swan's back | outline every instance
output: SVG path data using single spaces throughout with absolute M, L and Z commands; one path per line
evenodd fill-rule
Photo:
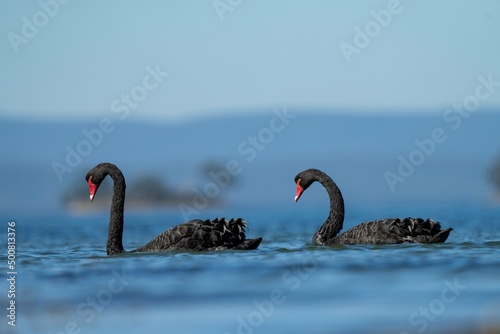
M 187 250 L 196 251 L 217 250 L 234 249 L 247 250 L 256 249 L 263 238 L 250 239 L 246 239 L 245 230 L 247 226 L 245 221 L 241 218 L 228 220 L 224 218 L 217 218 L 213 220 L 203 220 L 197 219 L 188 221 L 178 225 L 158 235 L 147 244 L 133 251 L 136 252 L 154 252 L 170 250 Z
M 442 230 L 439 222 L 436 222 L 431 219 L 424 220 L 421 218 L 390 218 L 366 222 L 358 225 L 343 233 L 338 236 L 327 241 L 327 244 L 397 244 L 406 242 L 417 243 L 441 243 L 445 242 L 453 228 Z

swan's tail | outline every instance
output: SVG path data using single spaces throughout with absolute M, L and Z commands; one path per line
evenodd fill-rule
M 441 226 L 439 222 L 436 222 L 431 219 L 423 220 L 424 219 L 419 219 L 414 226 L 414 238 L 416 242 L 423 243 L 444 243 L 447 239 L 450 233 L 454 229 L 448 228 L 444 230 L 441 230 Z
M 257 248 L 262 240 L 262 238 L 246 239 L 245 231 L 247 228 L 247 223 L 241 218 L 234 219 L 228 220 L 224 218 L 215 218 L 211 223 L 214 229 L 222 233 L 222 236 L 224 244 L 224 248 L 243 250 L 252 250 Z
M 441 231 L 434 236 L 435 242 L 438 243 L 444 243 L 447 239 L 450 233 L 453 229 L 454 228 L 448 228 L 446 229 Z
M 234 249 L 243 250 L 252 250 L 257 249 L 260 244 L 262 240 L 262 236 L 258 238 L 252 239 L 248 239 L 243 242 L 234 248 Z

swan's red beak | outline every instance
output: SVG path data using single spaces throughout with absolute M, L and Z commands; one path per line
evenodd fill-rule
M 92 202 L 95 195 L 97 188 L 97 186 L 91 181 L 92 177 L 91 176 L 88 180 L 89 189 L 90 195 L 90 199 Z
M 296 192 L 295 201 L 296 203 L 302 194 L 304 190 L 300 185 L 301 178 L 300 180 L 300 177 L 297 181 L 296 186 Z

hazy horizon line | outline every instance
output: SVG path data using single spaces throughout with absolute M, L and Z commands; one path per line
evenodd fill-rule
M 159 115 L 156 113 L 152 115 L 139 111 L 135 112 L 132 118 L 133 121 L 174 123 L 195 121 L 213 118 L 230 117 L 247 117 L 263 115 L 277 109 L 285 108 L 291 111 L 299 113 L 309 113 L 319 115 L 333 116 L 374 117 L 419 117 L 434 116 L 444 112 L 451 106 L 420 108 L 413 107 L 403 108 L 376 108 L 368 110 L 366 108 L 346 107 L 306 106 L 296 106 L 290 107 L 284 106 L 262 107 L 244 107 L 226 108 L 218 110 L 210 109 L 210 110 L 190 112 L 185 115 Z M 93 112 L 87 115 L 83 112 L 80 112 L 76 115 L 44 115 L 39 112 L 34 113 L 17 115 L 12 112 L 5 113 L 5 110 L 0 110 L 0 119 L 11 121 L 62 122 L 84 122 L 106 117 L 115 118 L 117 115 L 111 112 L 102 112 L 100 115 Z M 500 111 L 500 106 L 484 106 L 473 113 L 476 114 L 479 112 L 483 113 L 494 114 Z

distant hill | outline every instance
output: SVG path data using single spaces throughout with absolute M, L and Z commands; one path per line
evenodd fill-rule
M 488 180 L 488 171 L 500 150 L 500 113 L 476 112 L 466 119 L 446 117 L 440 112 L 418 116 L 388 115 L 376 116 L 340 114 L 330 114 L 320 111 L 283 110 L 252 115 L 245 113 L 173 123 L 122 121 L 111 116 L 86 122 L 47 122 L 23 120 L 0 119 L 0 191 L 1 195 L 0 210 L 5 213 L 27 210 L 40 211 L 61 209 L 69 187 L 79 182 L 85 186 L 85 172 L 99 162 L 108 161 L 117 164 L 123 171 L 128 181 L 136 180 L 145 175 L 154 175 L 178 194 L 204 195 L 231 205 L 268 205 L 290 203 L 294 195 L 293 179 L 296 173 L 304 169 L 313 167 L 322 169 L 333 177 L 342 189 L 347 201 L 355 202 L 418 201 L 470 201 L 487 200 L 493 189 Z M 325 201 L 326 194 L 322 191 L 308 192 L 311 201 Z M 218 165 L 223 172 L 209 174 L 206 165 Z M 232 181 L 237 180 L 231 187 L 224 186 L 228 175 Z

